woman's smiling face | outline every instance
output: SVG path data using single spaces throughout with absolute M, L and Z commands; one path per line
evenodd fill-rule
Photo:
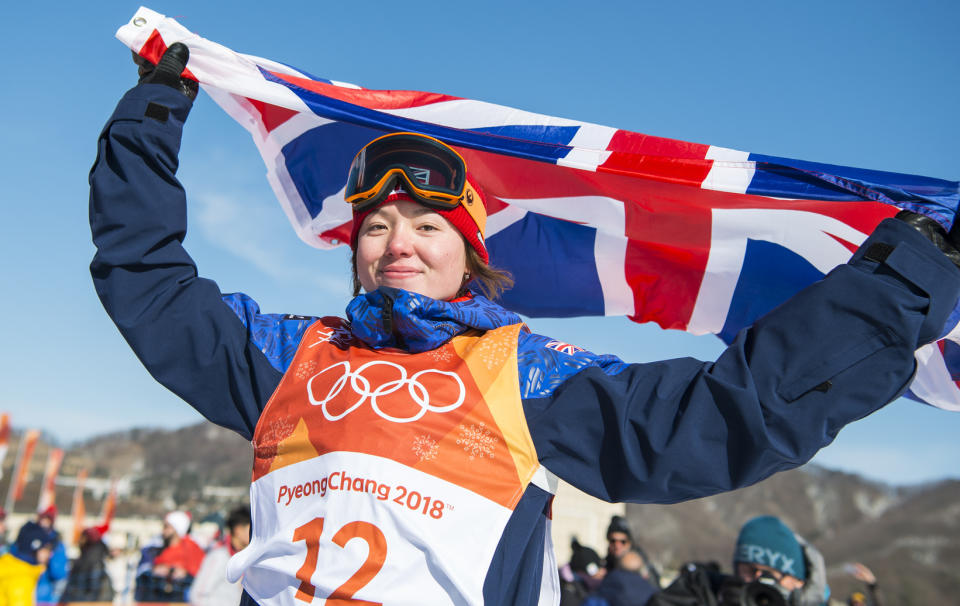
M 466 272 L 466 243 L 459 231 L 441 215 L 418 203 L 406 200 L 397 200 L 380 206 L 365 217 L 359 231 L 357 242 L 356 269 L 361 286 L 368 292 L 383 286 L 399 288 L 440 300 L 449 300 L 455 298 L 463 285 Z

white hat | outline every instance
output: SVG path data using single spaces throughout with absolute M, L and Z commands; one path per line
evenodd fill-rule
M 164 522 L 170 525 L 181 538 L 186 535 L 190 526 L 191 518 L 189 513 L 182 511 L 173 511 L 165 515 Z

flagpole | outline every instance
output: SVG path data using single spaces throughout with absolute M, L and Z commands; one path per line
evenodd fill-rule
M 73 520 L 73 545 L 78 544 L 80 536 L 84 528 L 85 516 L 86 518 L 85 504 L 83 498 L 84 485 L 87 477 L 87 472 L 86 468 L 81 468 L 78 472 L 76 478 L 76 485 L 73 497 L 71 512 L 71 516 Z
M 54 448 L 49 451 L 43 479 L 41 483 L 41 488 L 37 508 L 38 513 L 55 504 L 55 485 L 63 459 L 64 454 L 62 449 L 58 448 Z
M 109 527 L 115 514 L 116 506 L 116 488 L 117 482 L 116 478 L 111 476 L 110 479 L 110 487 L 107 496 L 102 505 L 101 512 L 102 525 Z

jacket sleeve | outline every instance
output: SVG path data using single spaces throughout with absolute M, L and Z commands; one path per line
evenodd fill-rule
M 62 579 L 66 578 L 69 570 L 69 562 L 63 541 L 59 541 L 54 548 L 46 567 L 44 574 L 51 585 Z
M 90 174 L 90 225 L 97 252 L 90 266 L 95 288 L 106 310 L 145 367 L 159 381 L 215 423 L 234 430 L 249 439 L 266 402 L 282 375 L 282 364 L 267 356 L 264 341 L 275 340 L 276 332 L 289 324 L 280 316 L 264 316 L 250 299 L 239 294 L 224 301 L 215 282 L 198 277 L 195 264 L 182 246 L 186 228 L 185 191 L 175 177 L 183 125 L 192 102 L 174 89 L 153 83 L 135 87 L 124 96 L 99 137 L 97 158 Z M 259 340 L 253 328 L 260 327 Z
M 834 439 L 842 427 L 880 408 L 906 391 L 915 371 L 915 349 L 939 337 L 960 293 L 960 271 L 914 228 L 890 218 L 882 223 L 848 262 L 745 329 L 714 363 L 685 359 L 628 365 L 610 356 L 596 356 L 587 352 L 557 351 L 546 338 L 522 333 L 519 345 L 520 380 L 526 417 L 542 466 L 591 495 L 610 501 L 670 503 L 748 486 L 778 471 L 801 465 Z

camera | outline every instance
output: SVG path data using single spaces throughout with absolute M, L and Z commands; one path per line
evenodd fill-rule
M 766 572 L 757 579 L 747 583 L 735 578 L 728 579 L 721 588 L 719 594 L 719 605 L 724 606 L 786 606 L 790 603 L 789 598 L 789 593 L 779 585 L 775 579 Z

